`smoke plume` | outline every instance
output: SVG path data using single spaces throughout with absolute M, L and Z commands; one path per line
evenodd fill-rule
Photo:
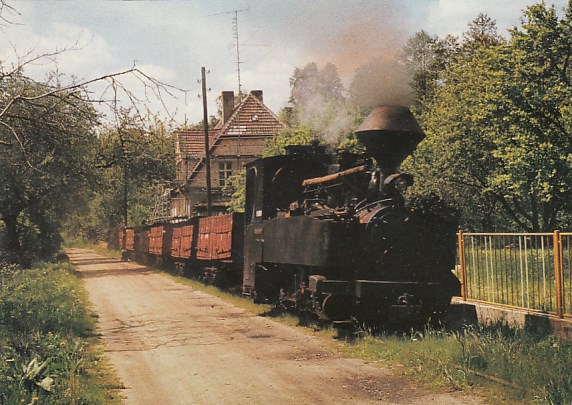
M 320 66 L 330 62 L 334 64 L 348 92 L 348 103 L 333 104 L 327 99 L 318 94 L 308 94 L 304 99 L 303 108 L 299 109 L 299 120 L 322 133 L 328 142 L 335 142 L 341 135 L 353 131 L 354 119 L 356 108 L 363 109 L 373 108 L 378 105 L 409 105 L 413 101 L 409 85 L 411 79 L 406 67 L 400 62 L 401 50 L 412 30 L 406 11 L 402 7 L 392 2 L 384 10 L 382 15 L 370 15 L 367 10 L 361 10 L 359 18 L 350 18 L 344 23 L 337 25 L 329 38 L 319 38 L 320 43 L 312 44 L 315 51 L 314 58 Z

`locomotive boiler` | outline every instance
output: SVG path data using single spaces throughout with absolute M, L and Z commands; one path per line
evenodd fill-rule
M 339 321 L 354 319 L 365 322 L 403 327 L 413 326 L 440 319 L 450 304 L 451 296 L 459 294 L 460 284 L 451 271 L 454 266 L 456 225 L 447 218 L 405 205 L 403 192 L 414 182 L 412 176 L 398 171 L 398 167 L 425 136 L 409 109 L 399 106 L 382 106 L 374 109 L 355 134 L 366 150 L 366 154 L 357 154 L 346 151 L 331 155 L 319 144 L 288 147 L 286 155 L 259 159 L 247 166 L 243 292 L 261 302 L 271 302 L 295 307 L 324 319 Z

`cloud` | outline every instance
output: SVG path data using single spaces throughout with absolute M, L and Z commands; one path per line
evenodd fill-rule
M 264 102 L 270 109 L 276 113 L 285 105 L 290 95 L 290 86 L 284 83 L 289 83 L 289 79 L 292 75 L 296 66 L 293 63 L 293 59 L 286 58 L 280 59 L 269 58 L 260 61 L 251 68 L 246 70 L 242 76 L 245 90 L 263 90 L 264 94 Z
M 75 48 L 57 57 L 56 63 L 46 59 L 29 67 L 29 72 L 40 79 L 57 66 L 61 72 L 83 78 L 89 78 L 130 68 L 134 61 L 159 79 L 190 90 L 186 103 L 177 104 L 179 111 L 185 111 L 193 123 L 202 119 L 202 101 L 196 97 L 200 92 L 200 68 L 204 66 L 211 71 L 207 81 L 213 95 L 225 90 L 237 90 L 233 24 L 234 10 L 245 10 L 238 13 L 243 89 L 264 89 L 265 101 L 276 113 L 287 102 L 290 90 L 289 80 L 295 68 L 314 61 L 322 66 L 328 62 L 336 64 L 344 85 L 349 86 L 357 68 L 370 60 L 396 53 L 409 37 L 422 29 L 437 35 L 452 33 L 458 35 L 465 31 L 468 23 L 482 11 L 496 19 L 501 34 L 507 26 L 518 24 L 522 9 L 537 0 L 514 0 L 502 3 L 497 0 L 289 0 L 268 0 L 257 2 L 245 0 L 229 0 L 97 2 L 96 1 L 21 1 L 14 3 L 21 14 L 16 20 L 20 25 L 8 25 L 0 34 L 3 45 L 0 49 L 1 60 L 13 62 L 29 50 L 36 54 L 64 48 Z M 209 111 L 216 111 L 215 97 L 209 95 Z M 557 9 L 561 10 L 567 0 L 555 0 Z M 153 111 L 163 107 L 153 105 Z
M 38 80 L 43 80 L 51 72 L 57 69 L 64 73 L 82 78 L 88 77 L 98 71 L 104 71 L 112 63 L 113 59 L 109 46 L 105 39 L 83 27 L 65 23 L 55 22 L 46 24 L 41 30 L 31 25 L 14 25 L 7 28 L 4 33 L 3 40 L 12 45 L 8 47 L 4 46 L 0 56 L 5 64 L 15 66 L 25 64 L 24 69 L 27 74 Z
M 503 3 L 496 0 L 437 0 L 439 1 L 429 3 L 427 17 L 425 24 L 425 30 L 432 34 L 441 35 L 451 34 L 459 36 L 468 29 L 468 24 L 476 18 L 479 13 L 484 13 L 496 20 L 498 31 L 501 35 L 506 36 L 508 28 L 519 25 L 523 11 L 526 7 L 539 2 L 532 0 L 512 0 L 508 3 Z M 557 11 L 559 12 L 566 6 L 567 0 L 550 0 L 546 3 L 555 5 Z
M 168 83 L 173 80 L 177 77 L 177 73 L 171 68 L 159 65 L 151 64 L 141 64 L 136 67 L 147 75 L 152 77 L 160 81 Z

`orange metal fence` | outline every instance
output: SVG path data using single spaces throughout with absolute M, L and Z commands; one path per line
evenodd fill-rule
M 458 233 L 458 265 L 456 271 L 462 286 L 461 294 L 463 299 L 469 301 L 481 301 L 511 307 L 549 313 L 559 317 L 572 316 L 572 233 L 563 233 L 556 231 L 552 233 Z

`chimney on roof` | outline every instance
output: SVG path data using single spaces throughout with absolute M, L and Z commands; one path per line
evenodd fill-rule
M 263 103 L 263 91 L 261 90 L 252 90 L 251 93 L 254 97 L 256 97 L 259 101 Z
M 228 121 L 232 114 L 235 106 L 234 105 L 234 92 L 232 91 L 223 91 L 222 94 L 222 116 L 223 124 L 224 124 Z

